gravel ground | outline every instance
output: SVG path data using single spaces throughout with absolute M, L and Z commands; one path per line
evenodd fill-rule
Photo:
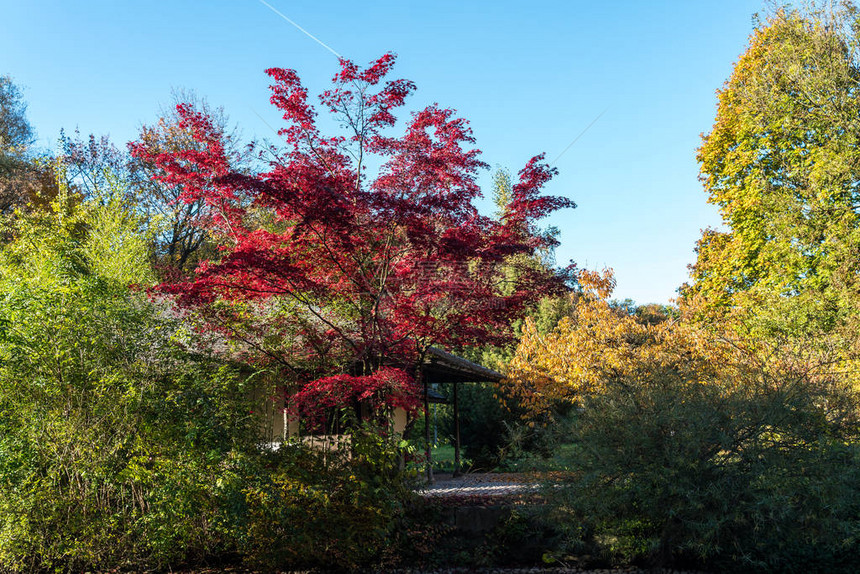
M 511 473 L 477 473 L 462 475 L 456 478 L 449 474 L 438 474 L 434 483 L 421 487 L 418 492 L 425 497 L 473 496 L 507 496 L 536 490 L 540 487 L 535 483 L 533 478 L 527 475 Z

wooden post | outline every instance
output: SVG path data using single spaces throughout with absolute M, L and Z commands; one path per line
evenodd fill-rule
M 454 401 L 453 409 L 455 442 L 454 447 L 454 469 L 453 476 L 455 477 L 460 476 L 460 449 L 461 445 L 460 440 L 460 428 L 458 402 L 458 383 L 454 382 L 454 389 L 453 393 Z
M 433 476 L 431 453 L 430 428 L 429 399 L 429 390 L 427 381 L 425 377 L 424 384 L 424 400 L 425 422 L 425 440 L 426 448 L 425 452 L 426 458 L 426 474 L 428 483 L 432 483 L 434 481 Z

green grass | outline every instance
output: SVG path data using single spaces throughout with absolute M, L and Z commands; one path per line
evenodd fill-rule
M 501 472 L 547 472 L 568 470 L 570 460 L 576 456 L 580 446 L 572 444 L 561 444 L 556 447 L 553 457 L 546 458 L 534 453 L 525 453 L 520 457 L 505 460 L 494 470 Z M 435 472 L 453 473 L 454 467 L 454 447 L 449 444 L 440 442 L 437 446 L 433 447 L 431 451 L 432 465 Z M 472 461 L 463 458 L 463 452 L 461 449 L 461 471 L 468 471 Z
M 437 446 L 433 447 L 431 451 L 431 458 L 434 471 L 439 472 L 453 472 L 454 468 L 454 448 L 452 445 L 446 444 L 440 442 Z M 461 463 L 465 468 L 468 462 L 462 459 L 462 450 L 461 453 Z

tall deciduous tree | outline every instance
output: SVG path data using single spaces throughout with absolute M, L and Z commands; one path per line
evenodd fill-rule
M 858 472 L 854 448 L 858 435 L 858 362 L 845 362 L 835 342 L 786 337 L 756 338 L 743 336 L 744 329 L 730 322 L 709 324 L 681 319 L 659 319 L 651 314 L 634 315 L 606 300 L 614 284 L 611 274 L 580 273 L 581 288 L 572 314 L 549 333 L 542 333 L 529 321 L 508 373 L 509 387 L 533 417 L 561 401 L 582 406 L 568 432 L 576 454 L 561 457 L 571 474 L 548 497 L 556 522 L 568 522 L 593 535 L 598 548 L 610 539 L 613 550 L 627 553 L 627 558 L 665 565 L 699 561 L 723 571 L 789 571 L 801 556 L 808 556 L 829 571 L 856 550 Z
M 21 209 L 36 205 L 46 207 L 58 192 L 55 180 L 55 167 L 51 161 L 33 157 L 31 148 L 34 138 L 34 132 L 26 116 L 26 104 L 20 90 L 8 76 L 0 76 L 0 215 L 9 215 L 16 209 Z
M 208 231 L 201 223 L 206 204 L 202 200 L 187 202 L 180 200 L 183 187 L 164 184 L 156 178 L 163 173 L 154 162 L 138 157 L 133 157 L 117 148 L 107 136 L 82 138 L 78 131 L 71 137 L 61 133 L 60 139 L 62 171 L 60 175 L 69 189 L 84 198 L 100 201 L 121 194 L 146 216 L 145 221 L 152 231 L 153 243 L 150 250 L 156 267 L 162 275 L 186 275 L 196 266 L 207 247 Z M 145 143 L 150 150 L 168 152 L 194 148 L 197 144 L 189 130 L 179 125 L 182 120 L 174 107 L 180 103 L 209 116 L 216 129 L 220 130 L 227 145 L 227 156 L 237 171 L 243 164 L 245 156 L 238 148 L 238 134 L 228 126 L 229 121 L 221 108 L 214 108 L 193 92 L 179 90 L 172 93 L 173 105 L 163 112 L 155 124 L 141 126 L 140 141 Z
M 112 198 L 122 195 L 128 200 L 136 202 L 137 198 L 128 173 L 128 157 L 111 142 L 108 136 L 97 137 L 91 134 L 86 139 L 82 138 L 80 132 L 76 130 L 74 136 L 68 136 L 61 131 L 59 143 L 61 154 L 59 158 L 63 166 L 62 178 L 64 185 L 85 199 L 104 204 Z
M 160 182 L 181 188 L 181 201 L 205 203 L 204 225 L 221 242 L 222 256 L 199 267 L 193 280 L 162 286 L 189 304 L 209 303 L 210 320 L 309 379 L 345 370 L 367 375 L 386 363 L 416 364 L 430 345 L 459 346 L 510 339 L 510 321 L 541 294 L 562 290 L 562 280 L 548 268 L 523 265 L 512 288 L 502 291 L 497 267 L 516 254 L 531 254 L 547 244 L 548 238 L 530 233 L 535 220 L 573 203 L 564 198 L 543 196 L 539 190 L 555 173 L 536 156 L 520 172 L 504 217 L 498 221 L 479 214 L 472 201 L 481 194 L 475 175 L 484 167 L 467 122 L 435 104 L 413 114 L 400 138 L 387 133 L 396 124 L 395 112 L 416 87 L 409 80 L 386 80 L 396 57 L 387 53 L 364 70 L 344 59 L 330 89 L 319 96 L 322 107 L 346 128 L 346 135 L 327 137 L 320 132 L 308 94 L 294 70 L 275 68 L 266 71 L 273 81 L 271 101 L 282 113 L 288 125 L 279 132 L 288 145 L 275 150 L 267 172 L 252 176 L 231 169 L 222 131 L 207 116 L 184 105 L 177 107 L 182 127 L 193 133 L 195 146 L 180 150 L 164 150 L 140 140 L 132 149 L 135 156 L 164 170 Z M 374 178 L 368 173 L 369 156 L 378 157 L 383 164 Z
M 692 270 L 692 284 L 683 288 L 685 298 L 702 297 L 712 308 L 746 306 L 767 297 L 785 301 L 798 296 L 812 298 L 803 305 L 816 307 L 829 298 L 834 309 L 838 304 L 836 293 L 854 284 L 860 247 L 860 146 L 860 61 L 858 57 L 858 17 L 855 8 L 848 3 L 838 10 L 778 11 L 761 23 L 752 35 L 750 45 L 735 66 L 733 74 L 720 92 L 717 116 L 711 133 L 705 136 L 698 154 L 702 177 L 710 202 L 718 206 L 727 227 L 726 231 L 707 230 L 697 245 L 698 259 Z
M 164 175 L 157 163 L 138 154 L 128 163 L 129 175 L 138 194 L 140 205 L 157 224 L 158 230 L 155 249 L 156 261 L 161 272 L 189 273 L 206 254 L 209 232 L 201 222 L 206 214 L 206 203 L 202 198 L 185 202 L 183 194 L 185 190 L 183 186 L 164 183 L 158 176 Z M 231 129 L 229 120 L 223 109 L 210 106 L 207 101 L 191 91 L 177 90 L 172 93 L 172 105 L 163 112 L 155 124 L 141 126 L 139 140 L 153 153 L 167 153 L 197 149 L 198 143 L 189 129 L 180 126 L 183 118 L 175 107 L 183 103 L 187 109 L 207 116 L 214 129 L 220 133 L 231 168 L 237 171 L 242 169 L 244 157 L 238 146 L 239 137 L 235 129 Z
M 32 143 L 34 135 L 32 128 L 26 118 L 26 104 L 19 89 L 8 76 L 0 76 L 0 154 L 19 154 L 25 151 Z

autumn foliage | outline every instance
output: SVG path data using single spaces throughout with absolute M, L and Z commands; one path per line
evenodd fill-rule
M 858 149 L 858 48 L 856 9 L 850 2 L 839 8 L 812 5 L 810 15 L 787 9 L 774 11 L 751 35 L 749 46 L 718 93 L 718 106 L 713 128 L 704 137 L 697 156 L 708 201 L 718 208 L 726 226 L 705 231 L 697 245 L 697 259 L 692 268 L 692 280 L 682 293 L 686 299 L 701 298 L 708 307 L 725 310 L 734 307 L 774 306 L 776 297 L 795 298 L 798 308 L 810 308 L 809 319 L 826 322 L 833 313 L 817 305 L 826 299 L 835 308 L 846 291 L 856 291 L 857 261 L 860 224 L 857 213 Z
M 252 570 L 318 569 L 328 571 L 505 564 L 519 551 L 542 563 L 655 566 L 710 572 L 856 572 L 860 537 L 860 135 L 860 11 L 848 0 L 775 10 L 760 22 L 718 97 L 717 116 L 698 153 L 703 187 L 726 225 L 704 231 L 676 308 L 614 301 L 612 271 L 558 271 L 551 255 L 558 229 L 539 229 L 539 219 L 574 203 L 542 193 L 555 171 L 538 154 L 513 179 L 502 169 L 494 178 L 496 217 L 479 214 L 481 155 L 467 121 L 435 103 L 398 121 L 415 84 L 391 77 L 396 57 L 388 53 L 364 68 L 343 59 L 330 87 L 313 99 L 293 69 L 270 68 L 271 102 L 285 119 L 276 145 L 250 146 L 257 160 L 239 151 L 223 115 L 192 99 L 180 104 L 130 145 L 131 161 L 106 139 L 63 139 L 61 157 L 36 159 L 19 89 L 1 76 L 0 119 L 0 571 L 193 568 L 214 559 L 241 559 Z M 467 545 L 448 510 L 420 504 L 415 524 L 404 512 L 416 498 L 402 436 L 387 432 L 395 407 L 414 415 L 421 406 L 422 359 L 435 345 L 496 361 L 508 388 L 459 387 L 464 454 L 477 466 L 552 470 L 538 506 L 516 505 L 480 545 Z M 311 432 L 350 432 L 349 448 L 320 449 L 299 440 L 269 448 L 272 408 L 260 413 L 259 397 L 276 397 L 289 392 L 285 415 Z M 328 114 L 343 130 L 324 135 L 318 115 Z
M 394 408 L 402 408 L 409 414 L 414 414 L 421 405 L 420 395 L 416 390 L 414 380 L 401 370 L 384 367 L 369 375 L 357 376 L 342 374 L 321 378 L 309 383 L 300 391 L 292 396 L 288 410 L 293 415 L 298 416 L 312 428 L 320 428 L 325 422 L 323 418 L 326 409 L 336 409 L 347 405 L 354 408 L 361 404 L 367 405 L 373 413 L 389 415 Z
M 661 370 L 687 373 L 691 383 L 702 382 L 715 375 L 714 364 L 726 365 L 725 349 L 713 343 L 712 338 L 699 328 L 669 320 L 644 322 L 622 309 L 613 307 L 608 300 L 615 283 L 613 271 L 607 269 L 600 273 L 584 269 L 579 273 L 578 282 L 582 292 L 572 295 L 574 302 L 570 315 L 562 318 L 550 333 L 541 333 L 532 320 L 527 320 L 515 355 L 510 362 L 507 381 L 509 389 L 531 416 L 546 412 L 559 403 L 582 405 L 587 398 L 598 396 L 614 384 L 637 384 L 645 374 L 659 378 Z
M 851 446 L 860 432 L 860 364 L 846 357 L 838 338 L 821 332 L 815 339 L 792 336 L 766 337 L 750 329 L 743 315 L 704 325 L 694 310 L 685 307 L 677 317 L 642 317 L 607 300 L 612 274 L 582 274 L 585 291 L 575 296 L 572 313 L 544 335 L 529 321 L 508 373 L 508 390 L 526 406 L 528 419 L 569 425 L 567 438 L 575 447 L 574 454 L 563 458 L 571 479 L 551 490 L 553 522 L 582 523 L 584 531 L 613 543 L 591 541 L 595 552 L 662 565 L 673 564 L 717 565 L 720 571 L 784 571 L 792 560 L 825 560 L 834 566 L 846 557 L 856 526 L 856 488 L 860 483 Z M 577 406 L 572 422 L 553 417 L 560 404 Z
M 187 150 L 167 151 L 139 142 L 131 147 L 135 156 L 160 167 L 159 181 L 182 189 L 180 201 L 205 203 L 200 222 L 220 244 L 221 257 L 201 263 L 191 280 L 162 285 L 161 291 L 177 295 L 181 304 L 205 310 L 210 326 L 241 340 L 245 348 L 280 365 L 303 383 L 340 373 L 364 376 L 385 365 L 411 369 L 431 344 L 448 347 L 511 341 L 510 322 L 540 295 L 564 290 L 563 278 L 548 268 L 521 264 L 515 273 L 499 271 L 511 267 L 512 256 L 535 253 L 555 240 L 533 232 L 535 221 L 559 208 L 574 206 L 569 199 L 542 195 L 540 189 L 556 172 L 536 156 L 522 169 L 503 219 L 495 220 L 479 214 L 473 202 L 482 194 L 475 177 L 484 167 L 467 122 L 450 110 L 433 105 L 412 114 L 399 138 L 390 135 L 398 110 L 416 87 L 409 80 L 387 80 L 396 58 L 388 53 L 363 69 L 344 59 L 330 89 L 319 95 L 320 106 L 345 128 L 346 135 L 324 136 L 317 125 L 317 111 L 294 70 L 275 68 L 266 71 L 272 80 L 271 103 L 280 110 L 287 125 L 278 131 L 286 145 L 264 151 L 269 170 L 250 174 L 231 170 L 222 133 L 208 117 L 185 106 L 178 107 L 182 127 L 192 134 L 196 144 Z M 381 166 L 374 177 L 369 171 L 370 158 Z

